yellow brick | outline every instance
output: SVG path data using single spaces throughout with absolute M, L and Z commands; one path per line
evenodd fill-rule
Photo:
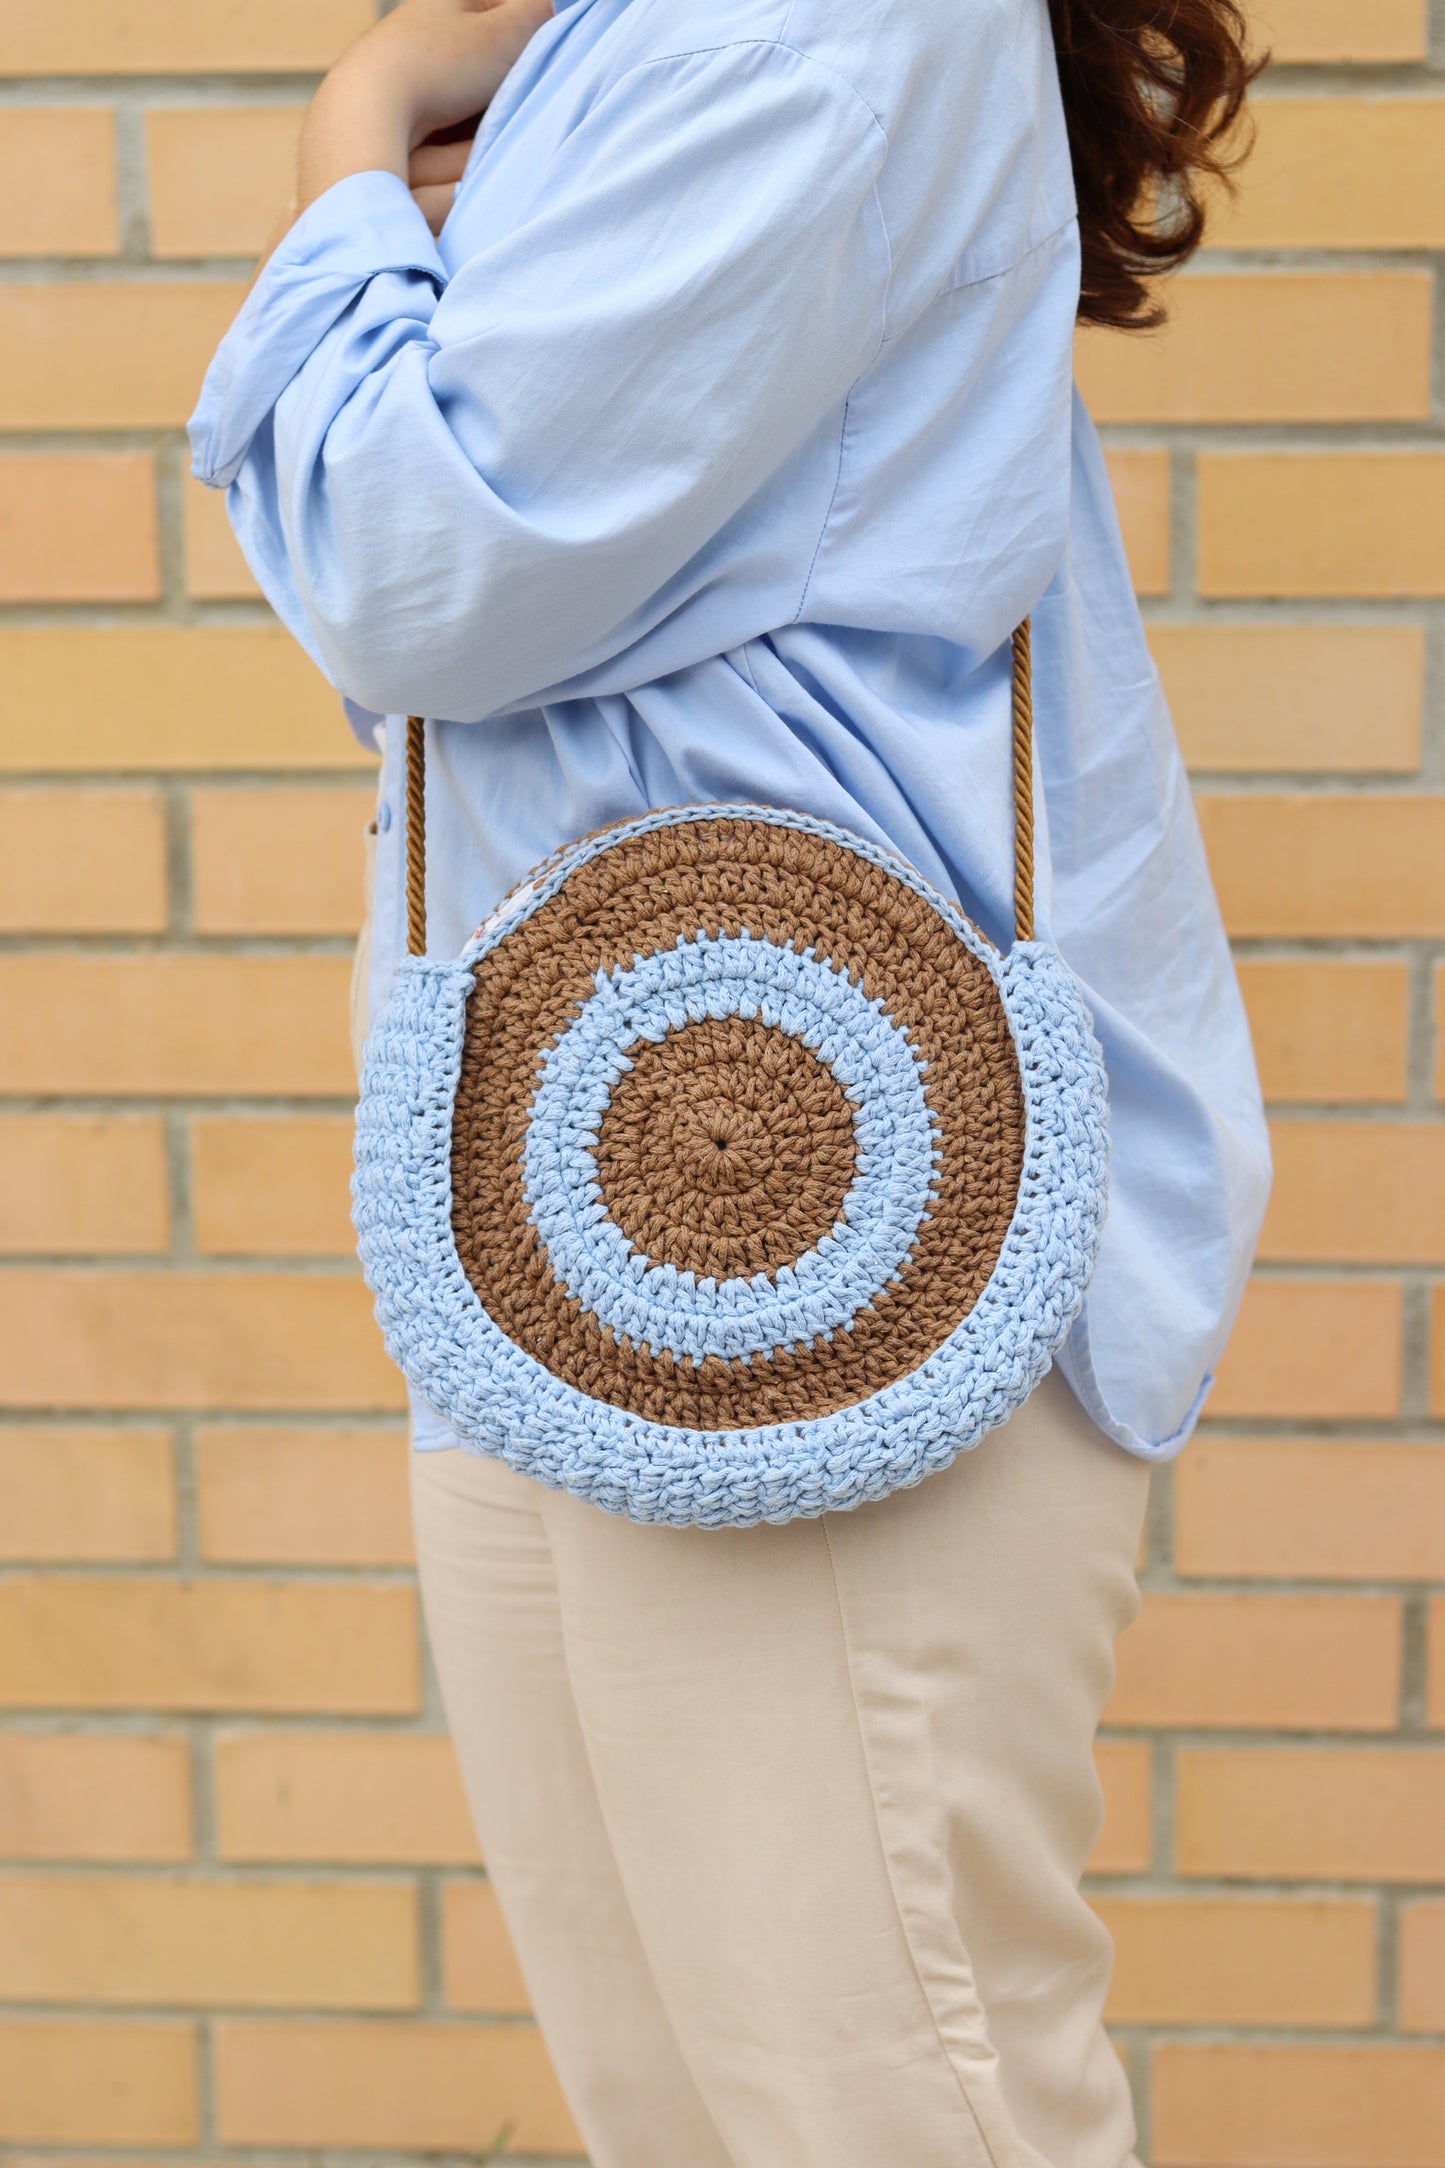
M 187 2146 L 198 2136 L 195 2029 L 176 2022 L 128 2022 L 16 2017 L 0 2020 L 0 2129 L 11 2143 Z
M 1423 697 L 1423 635 L 1419 627 L 1334 624 L 1154 624 L 1147 628 L 1186 760 L 1195 771 L 1279 772 L 1296 771 L 1412 772 L 1419 764 Z
M 1445 1901 L 1435 1900 L 1404 1905 L 1400 1918 L 1400 2023 L 1405 2031 L 1445 2032 Z
M 1445 796 L 1391 794 L 1341 795 L 1210 792 L 1200 797 L 1198 810 L 1226 923 L 1233 936 L 1254 938 L 1439 939 L 1445 932 Z
M 466 2152 L 470 2155 L 510 2123 L 509 2152 L 572 2153 L 582 2149 L 539 2038 L 532 2028 L 366 2021 L 336 2022 L 226 2019 L 214 2026 L 217 2133 L 224 2145 Z
M 159 794 L 139 788 L 35 787 L 0 790 L 0 930 L 7 932 L 159 932 L 165 929 L 167 913 L 165 812 Z
M 1395 1747 L 1260 1747 L 1177 1750 L 1176 1848 L 1179 1871 L 1186 1876 L 1381 1882 L 1438 1882 L 1445 1874 L 1445 1754 Z
M 160 1117 L 0 1114 L 0 1253 L 155 1253 L 168 1248 L 170 1228 L 165 1136 Z
M 1391 1441 L 1199 1436 L 1175 1473 L 1175 1569 L 1182 1575 L 1350 1580 L 1445 1580 L 1445 1445 Z
M 299 105 L 243 108 L 154 109 L 145 116 L 152 250 L 158 258 L 255 256 L 262 247 L 294 188 L 296 144 L 303 110 Z
M 1399 1703 L 1401 1611 L 1397 1598 L 1385 1597 L 1153 1592 L 1147 1593 L 1139 1619 L 1118 1640 L 1118 1679 L 1104 1721 L 1117 1726 L 1165 1725 L 1195 1729 L 1385 1731 L 1394 1727 Z
M 0 717 L 0 767 L 16 771 L 169 769 L 354 768 L 370 766 L 345 723 L 339 700 L 295 643 L 278 627 L 11 627 L 0 628 L 0 678 L 7 691 Z
M 24 451 L 0 453 L 0 601 L 16 602 L 148 601 L 160 596 L 153 458 L 145 453 L 61 453 Z
M 1429 416 L 1433 283 L 1426 271 L 1288 273 L 1199 273 L 1179 279 L 1168 291 L 1169 321 L 1159 332 L 1145 335 L 1089 330 L 1080 335 L 1077 354 L 1078 386 L 1099 422 L 1209 422 L 1387 420 L 1422 419 Z
M 1399 1413 L 1402 1316 L 1400 1286 L 1391 1282 L 1255 1279 L 1248 1288 L 1235 1331 L 1222 1359 L 1207 1412 L 1213 1417 L 1230 1416 L 1369 1420 Z
M 0 429 L 153 428 L 183 425 L 193 409 L 207 363 L 240 302 L 244 290 L 236 282 L 88 282 L 0 286 Z
M 1445 1416 L 1445 1287 L 1436 1286 L 1431 1297 L 1431 1354 L 1430 1407 L 1432 1414 Z
M 170 1433 L 150 1428 L 39 1424 L 0 1429 L 0 1559 L 37 1561 L 164 1560 L 174 1555 L 176 1536 Z
M 248 1093 L 350 1096 L 355 1088 L 345 1024 L 349 960 L 343 956 L 252 956 L 161 953 L 96 955 L 11 953 L 0 957 L 0 1012 L 7 1016 L 6 1084 L 14 1092 L 241 1094 Z
M 206 1880 L 157 1874 L 0 1875 L 0 1995 L 17 2001 L 105 2004 L 216 2004 L 274 2008 L 315 2005 L 344 2009 L 397 2010 L 415 2007 L 418 1986 L 416 1900 L 412 1887 L 389 1883 Z
M 0 1275 L 0 1308 L 9 1352 L 0 1381 L 0 1404 L 22 1408 L 219 1409 L 396 1409 L 405 1401 L 400 1379 L 386 1359 L 361 1279 L 321 1274 L 147 1272 L 39 1266 Z
M 197 1506 L 201 1554 L 210 1561 L 238 1564 L 408 1565 L 414 1559 L 408 1483 L 409 1442 L 405 1431 L 389 1426 L 383 1429 L 289 1428 L 256 1424 L 202 1426 L 195 1439 Z
M 418 1641 L 413 1593 L 404 1585 L 210 1578 L 198 1581 L 119 1575 L 13 1576 L 0 1583 L 0 1703 L 19 1708 L 196 1710 L 410 1714 L 418 1702 Z
M 1095 1907 L 1115 1941 L 1115 1964 L 1106 2016 L 1114 2024 L 1351 2027 L 1370 2025 L 1374 2015 L 1376 1910 L 1367 1900 L 1333 1900 L 1116 1896 L 1095 1900 Z
M 231 1862 L 462 1865 L 475 1864 L 479 1855 L 450 1740 L 446 1736 L 410 1733 L 377 1734 L 354 1730 L 307 1733 L 289 1729 L 282 1731 L 247 1730 L 221 1734 L 214 1747 L 217 1851 L 220 1857 Z
M 342 1116 L 265 1116 L 249 1117 L 197 1117 L 191 1125 L 194 1212 L 197 1248 L 204 1254 L 352 1255 L 354 1248 L 348 1187 L 352 1168 L 352 1120 Z
M 48 2149 L 42 2154 L 23 2152 L 12 2149 L 7 2159 L 6 2168 L 117 2168 L 115 2154 L 59 2152 Z M 123 2168 L 177 2168 L 176 2160 L 159 2156 L 126 2154 Z M 207 2161 L 204 2168 L 212 2168 L 212 2163 Z
M 1435 597 L 1445 594 L 1445 453 L 1413 449 L 1338 452 L 1204 453 L 1198 462 L 1198 576 L 1204 596 Z
M 1387 2046 L 1224 2045 L 1179 2042 L 1158 2045 L 1153 2054 L 1153 2168 L 1437 2168 L 1440 2132 L 1445 2126 L 1445 2051 Z
M 0 256 L 111 255 L 117 251 L 118 237 L 114 168 L 114 126 L 112 113 L 102 108 L 11 108 L 0 113 Z
M 1435 249 L 1445 245 L 1445 98 L 1360 95 L 1353 97 L 1261 97 L 1252 106 L 1256 140 L 1235 197 L 1217 207 L 1209 235 L 1212 245 L 1239 248 Z
M 1261 1257 L 1296 1262 L 1445 1263 L 1445 1123 L 1277 1122 L 1273 1133 L 1275 1182 L 1260 1248 Z
M 1330 958 L 1317 960 L 1245 960 L 1238 967 L 1264 1092 L 1275 1101 L 1401 1102 L 1404 1098 L 1408 1010 L 1408 978 L 1405 964 Z
M 375 18 L 373 0 L 212 0 L 119 0 L 99 9 L 92 0 L 45 0 L 44 7 L 7 9 L 0 19 L 0 75 L 148 74 L 205 72 L 315 72 L 328 68 L 343 47 Z
M 1153 1857 L 1152 1807 L 1153 1803 L 1151 1755 L 1147 1742 L 1111 1739 L 1096 1743 L 1095 1761 L 1105 1800 L 1105 1822 L 1087 1867 L 1093 1875 L 1147 1872 Z
M 1426 1663 L 1427 1669 L 1426 1722 L 1434 1730 L 1445 1729 L 1445 1599 L 1434 1597 L 1428 1606 Z
M 1247 10 L 1257 48 L 1268 49 L 1279 63 L 1315 63 L 1341 61 L 1389 62 L 1423 59 L 1427 50 L 1426 0 L 1254 0 Z
M 174 1862 L 186 1860 L 192 1844 L 190 1752 L 184 1739 L 60 1733 L 29 1734 L 12 1731 L 0 1735 L 0 1859 L 19 1860 Z
M 456 2011 L 523 2014 L 530 2010 L 530 2001 L 493 1889 L 483 1881 L 447 1883 L 442 1895 L 443 1991 L 448 2005 Z
M 184 485 L 184 534 L 186 589 L 198 599 L 255 599 L 261 594 L 231 529 L 224 493 L 188 477 Z
M 191 794 L 191 832 L 194 922 L 198 931 L 210 934 L 355 934 L 363 917 L 363 831 L 373 812 L 375 793 L 366 787 L 198 789 Z
M 1167 594 L 1170 584 L 1170 460 L 1167 449 L 1113 448 L 1106 450 L 1106 463 L 1136 592 L 1142 595 Z

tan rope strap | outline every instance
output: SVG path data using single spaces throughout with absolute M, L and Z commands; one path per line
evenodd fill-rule
M 1015 860 L 1014 909 L 1016 940 L 1029 941 L 1034 933 L 1033 725 L 1030 621 L 1026 618 L 1012 636 L 1012 745 Z M 425 857 L 425 727 L 423 717 L 408 716 L 406 746 L 406 874 L 408 953 L 419 956 L 426 952 Z
M 1033 724 L 1030 620 L 1025 618 L 1012 636 L 1013 789 L 1015 832 L 1015 868 L 1014 901 L 1015 939 L 1022 942 L 1034 939 L 1034 893 Z
M 407 718 L 406 755 L 406 885 L 408 954 L 422 957 L 426 951 L 425 838 L 425 725 L 423 717 L 412 715 Z

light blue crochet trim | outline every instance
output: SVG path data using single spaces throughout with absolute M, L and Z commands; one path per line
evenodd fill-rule
M 1008 1417 L 1032 1393 L 1079 1310 L 1095 1258 L 1107 1191 L 1107 1111 L 1103 1063 L 1078 986 L 1053 948 L 1026 942 L 1001 959 L 953 905 L 904 862 L 830 825 L 765 808 L 708 805 L 646 816 L 566 851 L 491 916 L 455 963 L 405 960 L 367 1046 L 358 1119 L 352 1217 L 387 1348 L 421 1395 L 464 1442 L 541 1481 L 643 1522 L 741 1526 L 851 1508 L 938 1471 Z M 720 1433 L 658 1424 L 576 1392 L 505 1336 L 483 1310 L 460 1265 L 451 1231 L 450 1129 L 475 962 L 546 899 L 577 864 L 630 837 L 673 822 L 734 817 L 774 823 L 825 837 L 884 867 L 935 908 L 998 984 L 1018 1054 L 1026 1117 L 1024 1166 L 1017 1206 L 993 1274 L 970 1314 L 920 1367 L 864 1401 L 815 1420 Z
M 684 941 L 629 968 L 598 974 L 597 991 L 543 1059 L 523 1151 L 523 1188 L 553 1272 L 585 1309 L 639 1346 L 697 1362 L 709 1354 L 732 1360 L 794 1347 L 843 1327 L 899 1273 L 916 1241 L 934 1187 L 938 1135 L 923 1092 L 920 1056 L 882 1008 L 838 969 L 787 947 L 747 937 Z M 640 1039 L 656 1043 L 686 1023 L 738 1016 L 788 1032 L 820 1055 L 855 1106 L 856 1173 L 837 1226 L 816 1247 L 774 1273 L 717 1281 L 666 1265 L 649 1265 L 606 1211 L 595 1158 L 599 1127 L 617 1080 L 632 1066 L 626 1050 Z

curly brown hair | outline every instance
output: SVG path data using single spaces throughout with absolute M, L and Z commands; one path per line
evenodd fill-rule
M 1246 51 L 1246 24 L 1237 0 L 1049 0 L 1078 201 L 1082 254 L 1080 321 L 1126 329 L 1150 328 L 1165 314 L 1148 282 L 1185 262 L 1203 239 L 1208 184 L 1223 182 L 1248 146 L 1237 127 L 1247 91 L 1265 60 Z

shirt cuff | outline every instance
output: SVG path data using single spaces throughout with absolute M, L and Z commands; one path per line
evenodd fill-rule
M 213 486 L 227 487 L 242 465 L 257 430 L 322 338 L 369 280 L 384 271 L 418 272 L 433 279 L 440 293 L 448 278 L 427 222 L 401 178 L 389 172 L 367 171 L 342 178 L 307 207 L 271 255 L 211 362 L 189 428 L 195 477 Z
M 381 713 L 364 707 L 343 694 L 342 705 L 346 720 L 356 740 L 364 748 L 375 753 L 379 748 L 379 727 L 386 719 Z
M 442 1417 L 408 1384 L 407 1390 L 410 1414 L 411 1443 L 415 1451 L 435 1451 L 455 1448 L 462 1449 L 463 1443 L 447 1425 Z
M 1055 1362 L 1087 1414 L 1106 1437 L 1132 1455 L 1150 1462 L 1169 1462 L 1181 1452 L 1194 1431 L 1214 1383 L 1213 1368 L 1205 1374 L 1181 1420 L 1167 1436 L 1155 1439 L 1142 1434 L 1111 1405 L 1102 1389 L 1094 1363 L 1087 1297 L 1085 1305 L 1057 1356 Z

